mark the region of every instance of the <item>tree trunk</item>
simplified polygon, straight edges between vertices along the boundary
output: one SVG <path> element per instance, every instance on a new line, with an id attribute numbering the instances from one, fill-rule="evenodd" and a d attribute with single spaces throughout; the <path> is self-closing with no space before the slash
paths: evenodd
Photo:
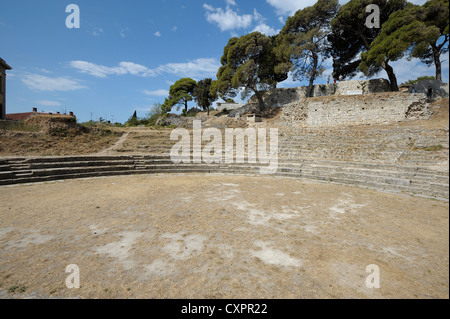
<path id="1" fill-rule="evenodd" d="M 316 75 L 318 63 L 318 57 L 313 51 L 313 65 L 312 74 L 310 78 L 308 87 L 306 97 L 313 97 L 314 95 L 314 83 Z"/>
<path id="2" fill-rule="evenodd" d="M 442 71 L 440 57 L 440 53 L 438 48 L 434 47 L 432 47 L 434 60 L 435 65 L 436 69 L 436 80 L 442 81 Z"/>
<path id="3" fill-rule="evenodd" d="M 389 78 L 391 91 L 395 92 L 399 90 L 397 81 L 396 76 L 394 72 L 392 67 L 386 62 L 385 62 L 383 67 L 387 73 Z"/>
<path id="4" fill-rule="evenodd" d="M 307 90 L 306 98 L 307 97 L 313 97 L 314 95 L 314 87 L 315 73 L 311 76 Z"/>
<path id="5" fill-rule="evenodd" d="M 189 102 L 185 101 L 185 116 L 187 116 L 188 108 L 188 103 Z"/>
<path id="6" fill-rule="evenodd" d="M 266 109 L 266 106 L 261 95 L 260 94 L 257 89 L 254 89 L 254 91 L 259 103 L 260 109 L 262 111 Z"/>

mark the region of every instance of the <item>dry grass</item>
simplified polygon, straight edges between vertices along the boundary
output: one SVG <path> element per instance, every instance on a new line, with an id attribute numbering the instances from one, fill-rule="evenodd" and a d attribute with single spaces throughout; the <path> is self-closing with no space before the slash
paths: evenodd
<path id="1" fill-rule="evenodd" d="M 22 122 L 5 122 L 0 131 L 0 156 L 54 156 L 91 154 L 107 148 L 114 144 L 123 133 L 115 128 L 101 127 L 88 128 L 77 124 L 75 118 L 67 116 L 52 116 L 41 115 L 37 116 L 33 116 Z"/>
<path id="2" fill-rule="evenodd" d="M 52 135 L 42 132 L 21 132 L 0 130 L 0 156 L 52 156 L 75 155 L 90 154 L 95 153 L 112 145 L 117 141 L 122 133 L 114 132 L 107 132 L 97 131 L 88 133 L 80 132 L 74 135 L 64 133 L 62 136 Z"/>

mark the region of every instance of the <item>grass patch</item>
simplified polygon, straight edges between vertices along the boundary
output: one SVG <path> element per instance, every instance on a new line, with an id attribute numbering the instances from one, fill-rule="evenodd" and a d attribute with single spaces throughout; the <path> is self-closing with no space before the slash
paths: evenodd
<path id="1" fill-rule="evenodd" d="M 426 147 L 422 150 L 427 151 L 438 151 L 443 149 L 444 147 L 441 145 L 436 145 L 434 146 Z"/>
<path id="2" fill-rule="evenodd" d="M 26 287 L 25 286 L 21 286 L 15 285 L 11 287 L 8 290 L 9 293 L 24 293 L 26 291 Z"/>
<path id="3" fill-rule="evenodd" d="M 41 129 L 37 126 L 33 125 L 27 125 L 21 121 L 15 122 L 9 122 L 9 121 L 2 125 L 2 128 L 8 131 L 27 132 L 39 132 L 40 130 Z"/>
<path id="4" fill-rule="evenodd" d="M 434 152 L 439 151 L 443 149 L 444 149 L 443 145 L 439 144 L 440 145 L 436 145 L 425 147 L 413 147 L 413 150 L 421 150 L 429 152 Z"/>

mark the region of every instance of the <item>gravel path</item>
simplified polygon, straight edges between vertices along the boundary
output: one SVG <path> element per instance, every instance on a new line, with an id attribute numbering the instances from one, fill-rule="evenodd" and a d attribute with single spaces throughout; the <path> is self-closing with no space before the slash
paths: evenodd
<path id="1" fill-rule="evenodd" d="M 107 155 L 112 153 L 116 153 L 114 152 L 119 149 L 123 146 L 123 144 L 127 139 L 130 132 L 127 132 L 123 134 L 112 146 L 97 153 L 97 155 Z"/>

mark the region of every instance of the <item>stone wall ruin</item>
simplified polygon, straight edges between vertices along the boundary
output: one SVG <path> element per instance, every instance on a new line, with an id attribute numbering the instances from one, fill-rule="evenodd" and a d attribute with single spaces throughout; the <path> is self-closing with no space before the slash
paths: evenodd
<path id="1" fill-rule="evenodd" d="M 432 115 L 424 94 L 414 94 L 395 92 L 386 92 L 367 95 L 335 96 L 330 96 L 310 98 L 304 98 L 288 104 L 284 106 L 280 120 L 282 123 L 287 125 L 296 124 L 307 126 L 335 126 L 340 125 L 383 124 L 420 119 L 428 119 Z"/>

